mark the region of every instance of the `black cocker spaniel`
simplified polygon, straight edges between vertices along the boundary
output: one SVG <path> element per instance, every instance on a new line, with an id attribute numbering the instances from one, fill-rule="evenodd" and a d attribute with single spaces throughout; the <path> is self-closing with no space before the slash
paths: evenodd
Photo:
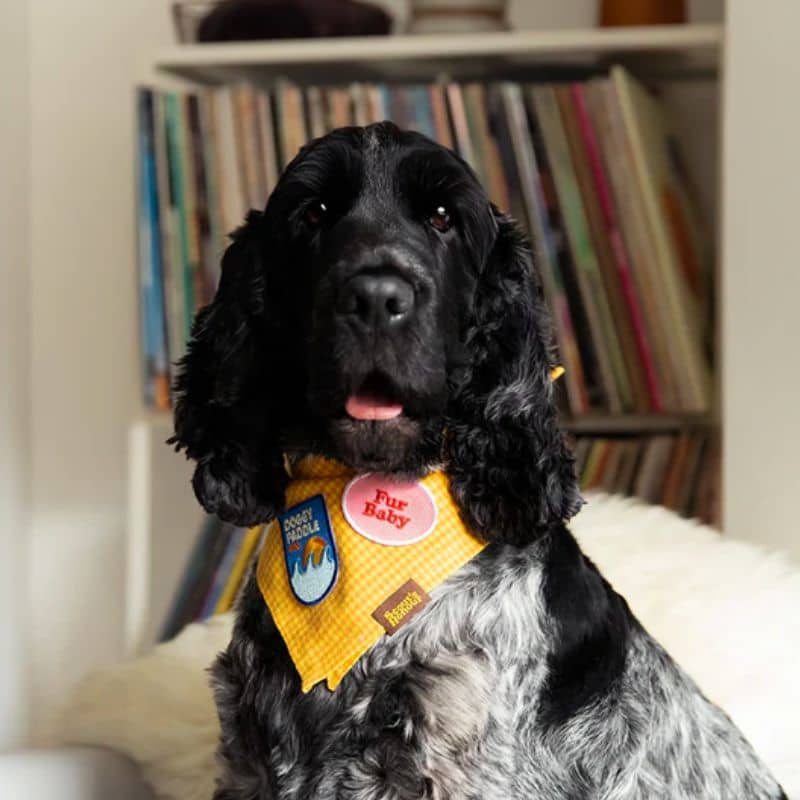
<path id="1" fill-rule="evenodd" d="M 549 372 L 554 365 L 548 314 L 527 241 L 511 219 L 494 209 L 469 167 L 459 157 L 422 136 L 384 123 L 338 130 L 305 146 L 285 171 L 264 212 L 252 212 L 224 255 L 220 286 L 212 304 L 198 314 L 177 387 L 174 442 L 197 462 L 193 488 L 205 509 L 241 526 L 267 522 L 283 511 L 288 461 L 315 453 L 336 459 L 359 472 L 375 471 L 413 478 L 442 466 L 465 525 L 490 545 L 438 588 L 430 604 L 396 635 L 381 638 L 333 691 L 320 684 L 306 694 L 253 576 L 240 601 L 234 638 L 213 669 L 222 730 L 217 799 L 468 800 L 550 798 L 780 798 L 783 792 L 741 735 L 637 623 L 626 605 L 579 550 L 565 523 L 581 506 L 572 460 L 559 425 Z"/>

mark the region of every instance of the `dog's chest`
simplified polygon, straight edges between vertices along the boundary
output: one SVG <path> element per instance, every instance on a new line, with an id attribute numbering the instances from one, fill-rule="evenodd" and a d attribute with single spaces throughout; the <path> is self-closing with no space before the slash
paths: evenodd
<path id="1" fill-rule="evenodd" d="M 563 637 L 542 588 L 548 577 L 534 548 L 524 552 L 488 548 L 433 593 L 433 600 L 412 622 L 368 651 L 332 693 L 322 683 L 304 695 L 287 651 L 253 583 L 244 597 L 235 637 L 214 668 L 216 697 L 222 725 L 221 758 L 224 769 L 218 800 L 259 797 L 271 800 L 531 800 L 601 796 L 621 800 L 682 797 L 780 797 L 776 784 L 725 715 L 709 703 L 643 630 L 633 624 L 619 643 L 606 628 L 606 638 L 573 639 L 566 668 L 554 656 Z M 624 646 L 625 658 L 609 679 L 607 650 Z M 582 596 L 561 572 L 561 587 L 574 605 Z M 605 586 L 606 603 L 617 597 Z"/>
<path id="2" fill-rule="evenodd" d="M 317 728 L 314 745 L 318 755 L 295 796 L 318 800 L 382 800 L 389 797 L 398 800 L 471 800 L 508 797 L 508 765 L 514 761 L 514 737 L 511 733 L 520 727 L 513 710 L 520 686 L 516 671 L 499 673 L 485 652 L 443 652 L 428 662 L 411 662 L 399 674 L 393 667 L 370 674 L 368 692 L 359 694 L 349 708 L 343 710 L 328 728 Z"/>
<path id="3" fill-rule="evenodd" d="M 285 796 L 307 800 L 384 800 L 470 800 L 513 797 L 509 765 L 515 763 L 520 731 L 529 723 L 530 702 L 540 691 L 544 666 L 544 640 L 538 623 L 541 615 L 537 572 L 517 569 L 497 579 L 506 582 L 503 592 L 487 584 L 485 571 L 477 581 L 477 567 L 461 571 L 439 594 L 429 609 L 403 632 L 384 639 L 363 657 L 333 695 L 320 685 L 310 695 L 290 701 L 284 709 L 305 743 L 302 769 L 288 767 L 298 754 L 286 751 L 275 766 L 284 779 Z M 275 731 L 277 741 L 288 742 L 285 725 L 282 733 Z"/>

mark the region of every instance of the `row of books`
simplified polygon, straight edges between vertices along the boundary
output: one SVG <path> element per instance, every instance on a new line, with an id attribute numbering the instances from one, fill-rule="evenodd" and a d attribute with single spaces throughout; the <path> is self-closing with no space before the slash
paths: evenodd
<path id="1" fill-rule="evenodd" d="M 720 527 L 720 446 L 718 434 L 709 431 L 698 430 L 689 432 L 648 436 L 596 437 L 580 437 L 575 444 L 576 468 L 583 491 L 595 490 L 633 496 L 650 503 L 663 505 L 687 517 L 696 518 L 707 524 Z"/>
<path id="2" fill-rule="evenodd" d="M 695 517 L 709 524 L 719 525 L 719 495 L 718 491 L 719 449 L 717 436 L 698 431 L 669 435 L 605 438 L 580 436 L 575 443 L 576 467 L 583 491 L 593 490 L 636 496 L 649 502 L 664 505 L 688 517 Z M 232 609 L 257 559 L 266 529 L 262 526 L 245 529 L 226 524 L 211 515 L 204 522 L 188 560 L 160 634 L 160 641 L 171 639 L 186 625 Z"/>
<path id="3" fill-rule="evenodd" d="M 709 255 L 693 204 L 691 187 L 659 101 L 621 67 L 613 67 L 608 76 L 578 83 L 532 85 L 515 83 L 438 83 L 427 85 L 296 86 L 282 81 L 267 89 L 241 83 L 179 94 L 144 88 L 138 92 L 139 148 L 139 211 L 142 336 L 147 404 L 168 408 L 171 366 L 182 356 L 194 312 L 213 296 L 226 234 L 241 224 L 249 207 L 262 208 L 283 168 L 305 142 L 340 126 L 391 119 L 451 147 L 471 164 L 497 206 L 511 211 L 530 232 L 554 323 L 554 333 L 566 374 L 562 382 L 565 408 L 573 416 L 595 409 L 613 413 L 708 410 L 711 382 L 707 351 Z"/>
<path id="4" fill-rule="evenodd" d="M 206 619 L 214 615 L 227 612 L 233 607 L 262 541 L 263 527 L 243 528 L 224 523 L 214 516 L 209 516 L 205 520 L 193 547 L 159 635 L 159 641 L 169 640 L 189 623 Z"/>

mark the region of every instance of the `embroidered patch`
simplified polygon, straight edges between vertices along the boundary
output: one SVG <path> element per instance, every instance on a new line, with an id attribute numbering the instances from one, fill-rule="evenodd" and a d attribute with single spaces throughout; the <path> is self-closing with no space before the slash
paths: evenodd
<path id="1" fill-rule="evenodd" d="M 371 540 L 384 545 L 401 546 L 416 543 L 427 537 L 435 527 L 437 519 L 437 510 L 433 497 L 426 487 L 418 483 L 399 483 L 389 477 L 376 473 L 369 473 L 353 479 L 345 489 L 342 499 L 343 512 L 349 524 L 360 534 Z"/>
<path id="2" fill-rule="evenodd" d="M 404 625 L 411 621 L 431 600 L 430 596 L 413 580 L 409 580 L 390 596 L 372 613 L 372 617 L 383 626 L 387 633 L 391 635 Z"/>
<path id="3" fill-rule="evenodd" d="M 338 555 L 325 500 L 322 495 L 316 495 L 287 510 L 278 517 L 290 586 L 296 598 L 305 605 L 315 605 L 325 598 L 336 583 L 339 569 Z"/>

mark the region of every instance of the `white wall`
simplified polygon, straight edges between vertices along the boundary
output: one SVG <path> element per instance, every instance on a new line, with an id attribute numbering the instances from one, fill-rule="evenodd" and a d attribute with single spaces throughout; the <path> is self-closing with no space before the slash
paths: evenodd
<path id="1" fill-rule="evenodd" d="M 32 427 L 33 505 L 31 596 L 34 700 L 37 720 L 73 680 L 94 665 L 115 660 L 122 655 L 126 429 L 139 404 L 134 227 L 134 113 L 132 85 L 137 63 L 148 50 L 170 41 L 169 19 L 163 0 L 70 0 L 31 0 L 32 181 L 31 198 L 32 269 Z"/>
<path id="2" fill-rule="evenodd" d="M 28 214 L 30 154 L 29 145 L 28 3 L 19 1 L 3 9 L 3 22 L 0 26 L 0 171 L 0 348 L 0 611 L 0 750 L 18 743 L 25 734 L 27 720 L 27 576 L 29 482 L 30 478 L 29 443 L 29 237 Z"/>
<path id="3" fill-rule="evenodd" d="M 723 167 L 727 201 L 724 213 L 725 277 L 723 292 L 725 466 L 724 474 L 725 523 L 729 533 L 790 550 L 800 559 L 800 358 L 800 317 L 797 306 L 800 295 L 800 263 L 798 241 L 800 202 L 800 113 L 798 109 L 800 5 L 793 0 L 757 4 L 749 0 L 728 0 L 729 32 L 726 53 L 727 88 L 723 102 L 727 135 Z"/>

